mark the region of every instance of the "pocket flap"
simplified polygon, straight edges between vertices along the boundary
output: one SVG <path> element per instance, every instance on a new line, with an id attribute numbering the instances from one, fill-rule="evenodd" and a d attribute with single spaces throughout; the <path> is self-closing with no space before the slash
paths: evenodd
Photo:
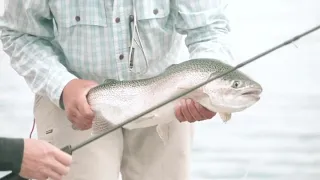
<path id="1" fill-rule="evenodd" d="M 139 20 L 149 19 L 162 18 L 168 16 L 170 12 L 170 4 L 169 0 L 139 0 L 136 2 L 136 6 L 137 18 Z"/>

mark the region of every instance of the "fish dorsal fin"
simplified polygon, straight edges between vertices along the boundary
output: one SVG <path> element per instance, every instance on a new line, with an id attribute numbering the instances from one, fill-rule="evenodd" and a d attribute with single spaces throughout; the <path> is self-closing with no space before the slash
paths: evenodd
<path id="1" fill-rule="evenodd" d="M 105 79 L 103 82 L 103 84 L 107 84 L 112 83 L 118 81 L 114 79 Z"/>
<path id="2" fill-rule="evenodd" d="M 172 64 L 170 65 L 165 69 L 168 69 L 173 67 L 177 65 L 178 64 Z"/>

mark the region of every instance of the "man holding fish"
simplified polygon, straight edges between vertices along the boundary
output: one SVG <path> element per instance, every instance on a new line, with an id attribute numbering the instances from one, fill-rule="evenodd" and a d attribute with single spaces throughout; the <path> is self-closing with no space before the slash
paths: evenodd
<path id="1" fill-rule="evenodd" d="M 219 0 L 167 0 L 163 1 L 151 0 L 94 0 L 90 1 L 68 0 L 6 0 L 5 12 L 0 22 L 0 26 L 2 31 L 1 38 L 4 50 L 11 58 L 11 64 L 15 71 L 24 78 L 31 89 L 35 94 L 34 112 L 39 138 L 60 147 L 70 144 L 76 144 L 85 140 L 91 136 L 91 129 L 95 115 L 88 102 L 86 96 L 90 89 L 105 81 L 105 79 L 128 80 L 140 79 L 152 77 L 162 72 L 170 65 L 178 62 L 181 47 L 185 42 L 190 54 L 190 59 L 204 58 L 219 59 L 225 62 L 232 59 L 226 43 L 229 27 L 225 12 L 226 2 Z M 155 126 L 130 130 L 123 128 L 113 132 L 80 149 L 73 154 L 73 162 L 69 173 L 64 179 L 68 180 L 85 179 L 104 180 L 117 180 L 120 172 L 124 180 L 186 180 L 190 179 L 189 166 L 193 132 L 191 122 L 211 119 L 216 114 L 191 99 L 182 99 L 174 108 L 175 119 L 164 128 L 169 140 L 164 144 Z"/>

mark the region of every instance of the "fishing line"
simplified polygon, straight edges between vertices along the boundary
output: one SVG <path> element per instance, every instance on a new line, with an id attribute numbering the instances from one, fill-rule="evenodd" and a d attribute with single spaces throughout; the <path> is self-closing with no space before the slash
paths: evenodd
<path id="1" fill-rule="evenodd" d="M 282 47 L 292 43 L 309 34 L 319 29 L 320 25 L 318 25 L 300 34 L 295 36 L 292 38 L 287 40 L 280 44 L 245 61 L 235 66 L 229 70 L 224 72 L 219 75 L 212 78 L 210 78 L 206 81 L 197 85 L 194 87 L 182 93 L 162 102 L 157 105 L 146 110 L 126 120 L 121 123 L 102 133 L 98 135 L 96 135 L 81 143 L 72 147 L 71 145 L 65 146 L 65 147 L 60 150 L 62 150 L 71 155 L 73 151 L 75 151 L 92 142 L 108 134 L 137 119 L 173 101 L 178 99 L 179 98 L 184 96 L 191 92 L 212 81 L 222 77 L 225 75 L 230 73 L 256 60 Z M 0 179 L 1 180 L 26 180 L 18 175 L 11 173 L 6 176 Z"/>

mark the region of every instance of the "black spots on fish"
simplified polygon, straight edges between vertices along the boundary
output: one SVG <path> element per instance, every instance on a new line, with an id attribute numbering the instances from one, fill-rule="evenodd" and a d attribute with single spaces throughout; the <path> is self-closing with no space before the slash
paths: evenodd
<path id="1" fill-rule="evenodd" d="M 198 59 L 192 59 L 182 62 L 178 64 L 174 64 L 167 67 L 164 73 L 166 75 L 171 75 L 175 74 L 176 75 L 181 74 L 178 76 L 192 75 L 190 74 L 196 73 L 197 75 L 202 74 L 208 78 L 213 78 L 219 74 L 224 72 L 232 68 L 232 67 L 218 60 L 212 59 L 200 58 L 196 58 Z M 208 77 L 208 72 L 210 75 L 210 77 Z"/>
<path id="2" fill-rule="evenodd" d="M 120 83 L 120 81 L 113 79 L 106 79 L 102 82 L 104 83 L 102 83 L 97 86 L 96 86 L 89 90 L 88 94 L 89 94 L 101 91 L 112 88 L 118 84 Z"/>
<path id="3" fill-rule="evenodd" d="M 103 82 L 103 84 L 107 84 L 112 83 L 118 81 L 114 79 L 105 79 Z"/>

